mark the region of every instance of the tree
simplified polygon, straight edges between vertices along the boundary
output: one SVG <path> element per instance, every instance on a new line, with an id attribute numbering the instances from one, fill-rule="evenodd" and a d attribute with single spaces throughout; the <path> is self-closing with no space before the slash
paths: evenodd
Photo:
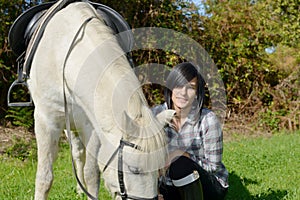
<path id="1" fill-rule="evenodd" d="M 290 55 L 290 67 L 299 70 L 299 32 L 300 28 L 299 23 L 299 3 L 294 0 L 274 0 L 256 1 L 242 0 L 220 1 L 206 1 L 208 15 L 202 17 L 204 28 L 201 41 L 210 53 L 217 65 L 225 83 L 230 111 L 237 114 L 240 119 L 242 114 L 246 114 L 248 118 L 248 122 L 254 119 L 259 119 L 263 121 L 277 129 L 273 124 L 280 124 L 280 117 L 286 117 L 290 110 L 290 106 L 280 107 L 278 101 L 279 95 L 271 91 L 278 89 L 280 84 L 292 74 L 284 63 L 279 67 L 273 56 L 280 60 L 287 60 L 287 54 L 282 52 L 295 52 Z M 265 50 L 269 47 L 273 47 L 276 51 L 270 54 Z M 286 102 L 288 106 L 291 102 L 291 99 L 295 98 L 295 94 L 291 95 L 287 95 L 290 103 Z M 276 113 L 276 116 L 272 115 L 262 115 L 260 111 L 272 113 Z M 275 123 L 270 123 L 273 117 L 279 118 Z M 295 127 L 300 126 L 298 120 Z"/>

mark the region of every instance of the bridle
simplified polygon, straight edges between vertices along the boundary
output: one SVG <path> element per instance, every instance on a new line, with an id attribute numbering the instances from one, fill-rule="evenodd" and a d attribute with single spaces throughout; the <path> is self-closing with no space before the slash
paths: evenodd
<path id="1" fill-rule="evenodd" d="M 107 168 L 116 156 L 118 153 L 118 179 L 119 183 L 120 191 L 121 192 L 117 193 L 120 197 L 121 195 L 122 200 L 130 199 L 135 200 L 154 200 L 158 199 L 158 197 L 150 198 L 143 198 L 137 197 L 130 195 L 127 194 L 125 185 L 124 181 L 123 164 L 123 150 L 124 146 L 126 146 L 142 151 L 140 146 L 137 145 L 127 141 L 121 139 L 118 147 L 114 152 L 110 158 L 107 162 L 103 170 L 103 174 Z"/>

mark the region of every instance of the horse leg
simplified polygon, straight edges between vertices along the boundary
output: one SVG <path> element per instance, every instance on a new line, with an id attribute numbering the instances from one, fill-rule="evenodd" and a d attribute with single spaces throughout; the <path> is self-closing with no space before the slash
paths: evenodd
<path id="1" fill-rule="evenodd" d="M 51 122 L 50 114 L 46 115 L 41 115 L 43 116 L 37 114 L 38 112 L 36 107 L 35 114 L 35 131 L 37 143 L 38 153 L 38 160 L 36 176 L 35 189 L 35 200 L 46 200 L 52 184 L 53 180 L 53 163 L 57 157 L 58 148 L 58 144 L 60 136 L 62 129 L 62 125 L 56 122 L 55 117 Z"/>
<path id="2" fill-rule="evenodd" d="M 87 187 L 88 192 L 94 196 L 94 197 L 98 197 L 99 190 L 100 184 L 100 171 L 99 169 L 97 160 L 98 154 L 100 147 L 100 142 L 98 137 L 96 133 L 93 131 L 86 148 L 86 163 L 84 167 L 84 176 Z"/>
<path id="3" fill-rule="evenodd" d="M 79 135 L 72 131 L 71 130 L 71 135 L 72 153 L 73 161 L 76 168 L 76 170 L 77 176 L 82 185 L 85 186 L 84 173 L 85 157 L 85 149 L 84 145 L 79 136 Z M 80 186 L 78 182 L 77 185 L 77 193 L 79 194 L 83 193 L 83 191 Z M 67 133 L 66 134 L 68 137 Z"/>

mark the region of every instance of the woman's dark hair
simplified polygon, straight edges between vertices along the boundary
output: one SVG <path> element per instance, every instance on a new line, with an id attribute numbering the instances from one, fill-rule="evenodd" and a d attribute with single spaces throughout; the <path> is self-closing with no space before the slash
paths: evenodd
<path id="1" fill-rule="evenodd" d="M 204 96 L 205 84 L 204 80 L 200 73 L 197 69 L 192 63 L 188 62 L 184 62 L 175 66 L 172 70 L 168 76 L 166 80 L 166 86 L 164 92 L 165 100 L 169 109 L 172 109 L 173 103 L 171 98 L 172 94 L 172 90 L 176 87 L 182 87 L 189 82 L 194 78 L 197 77 L 198 82 L 198 86 L 196 92 L 197 92 L 196 97 L 197 95 L 198 105 L 201 109 L 203 105 Z"/>

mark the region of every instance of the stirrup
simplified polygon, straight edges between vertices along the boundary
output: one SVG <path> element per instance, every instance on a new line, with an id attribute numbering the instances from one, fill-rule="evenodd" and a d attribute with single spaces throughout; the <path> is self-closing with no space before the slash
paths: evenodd
<path id="1" fill-rule="evenodd" d="M 31 96 L 29 91 L 27 82 L 24 81 L 20 82 L 19 80 L 15 80 L 11 85 L 8 91 L 7 98 L 7 103 L 9 107 L 29 107 L 34 106 Z M 17 86 L 25 86 L 27 89 L 29 93 L 29 100 L 28 102 L 24 101 L 26 102 L 11 102 L 10 96 L 13 88 Z"/>
<path id="2" fill-rule="evenodd" d="M 25 59 L 24 61 L 25 54 L 25 50 L 17 59 L 18 67 L 17 71 L 18 75 L 17 80 L 14 81 L 9 88 L 7 95 L 7 103 L 9 107 L 27 107 L 34 106 L 28 85 L 26 81 L 27 79 L 27 75 L 23 73 L 23 66 Z M 29 101 L 27 102 L 11 102 L 10 98 L 12 91 L 13 88 L 17 86 L 21 86 L 25 87 L 29 96 Z"/>

